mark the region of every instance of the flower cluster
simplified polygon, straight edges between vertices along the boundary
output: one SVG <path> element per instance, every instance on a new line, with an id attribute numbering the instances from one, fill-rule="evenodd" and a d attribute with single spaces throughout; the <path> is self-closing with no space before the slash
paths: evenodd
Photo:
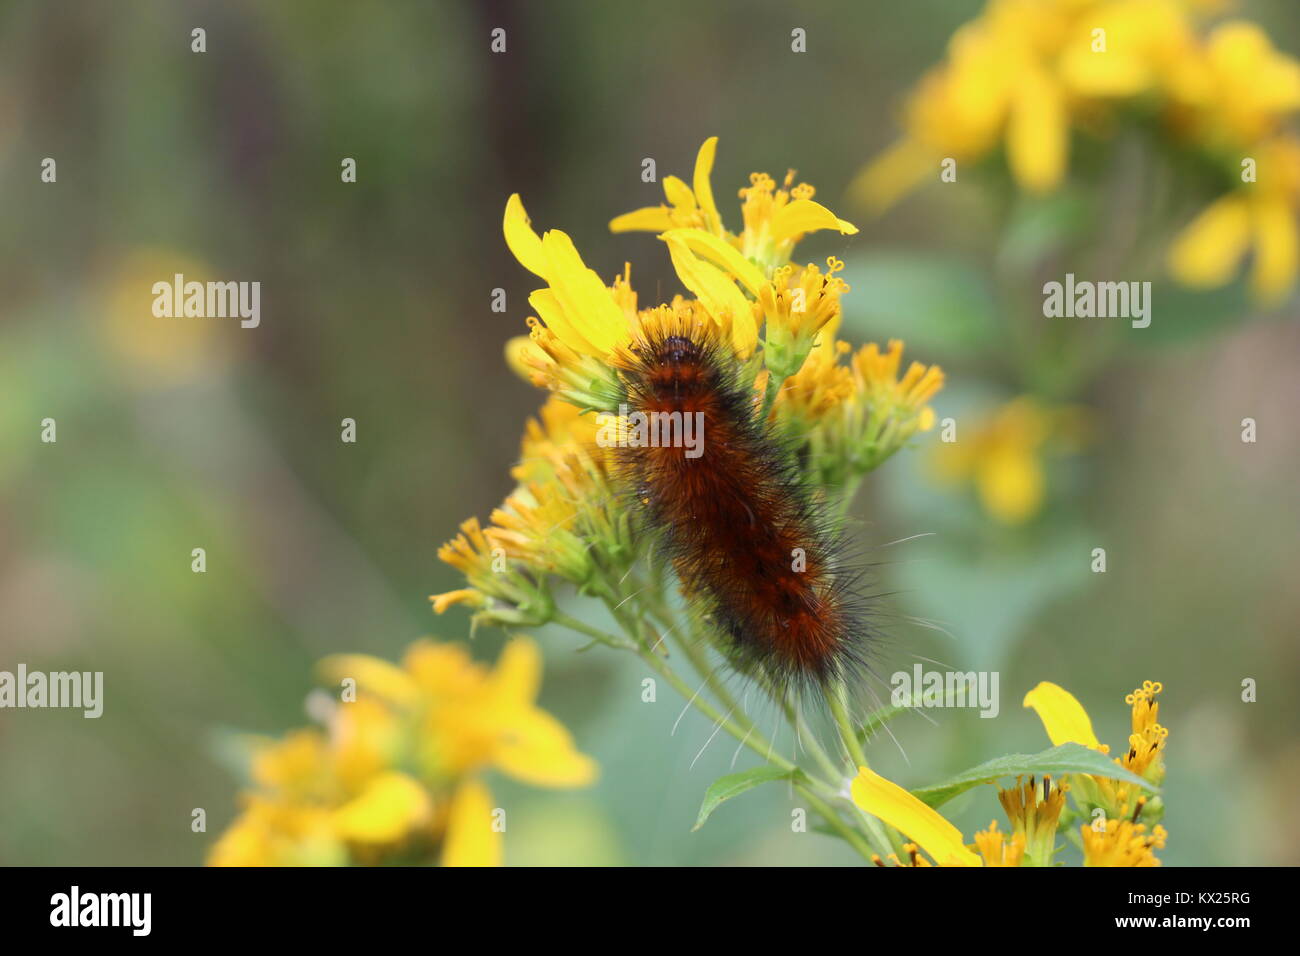
<path id="1" fill-rule="evenodd" d="M 557 229 L 536 233 L 517 194 L 507 201 L 503 225 L 506 243 L 520 264 L 546 283 L 530 295 L 530 334 L 512 340 L 505 351 L 510 366 L 527 380 L 551 393 L 538 421 L 529 424 L 515 473 L 519 486 L 485 528 L 471 518 L 439 554 L 466 576 L 468 587 L 433 597 L 437 612 L 459 602 L 475 609 L 475 621 L 530 626 L 549 620 L 555 609 L 548 582 L 552 577 L 567 580 L 583 592 L 608 597 L 640 554 L 625 513 L 616 507 L 607 455 L 597 442 L 591 412 L 618 414 L 619 370 L 632 343 L 661 329 L 708 327 L 728 346 L 738 381 L 753 387 L 755 408 L 803 444 L 813 486 L 826 495 L 841 494 L 935 420 L 927 403 L 944 383 L 942 370 L 914 362 L 902 369 L 902 342 L 891 342 L 883 353 L 874 343 L 856 351 L 836 337 L 848 285 L 839 274 L 845 264 L 831 256 L 824 267 L 790 261 L 796 242 L 819 229 L 851 235 L 858 229 L 814 200 L 815 190 L 789 172 L 781 182 L 756 172 L 739 192 L 743 228 L 729 231 L 714 201 L 711 178 L 717 140 L 710 137 L 699 150 L 691 185 L 672 175 L 664 178 L 665 203 L 615 217 L 612 231 L 656 231 L 689 297 L 678 294 L 670 302 L 640 309 L 628 267 L 608 285 L 585 263 L 568 235 Z"/>
<path id="2" fill-rule="evenodd" d="M 1300 138 L 1292 124 L 1300 103 L 1300 62 L 1277 50 L 1259 25 L 1237 18 L 1206 26 L 1202 17 L 1221 5 L 1200 0 L 990 0 L 979 17 L 960 28 L 950 40 L 947 59 L 924 78 L 910 96 L 904 112 L 905 137 L 865 168 L 856 185 L 857 193 L 875 208 L 887 207 L 929 175 L 942 160 L 977 161 L 1001 149 L 1014 180 L 1027 192 L 1046 193 L 1061 184 L 1070 161 L 1072 130 L 1088 138 L 1112 138 L 1126 123 L 1158 131 L 1163 144 L 1199 156 L 1215 167 L 1226 191 L 1188 225 L 1169 250 L 1169 266 L 1176 279 L 1193 286 L 1217 286 L 1231 280 L 1246 253 L 1254 251 L 1251 284 L 1259 298 L 1275 302 L 1293 286 L 1300 263 Z"/>
<path id="3" fill-rule="evenodd" d="M 1055 782 L 1047 774 L 1040 779 L 1018 777 L 1015 785 L 997 794 L 1010 823 L 1010 832 L 999 830 L 996 820 L 975 835 L 973 845 L 968 845 L 959 830 L 928 803 L 863 766 L 851 786 L 852 799 L 864 812 L 872 814 L 910 838 L 898 854 L 875 858 L 879 866 L 1053 866 L 1059 827 L 1075 817 L 1083 820 L 1077 832 L 1066 833 L 1082 851 L 1084 866 L 1159 866 L 1154 850 L 1164 848 L 1168 833 L 1158 823 L 1164 809 L 1158 796 L 1150 796 L 1164 779 L 1163 752 L 1168 731 L 1157 722 L 1160 684 L 1148 681 L 1125 698 L 1131 709 L 1132 732 L 1127 751 L 1113 763 L 1146 783 L 1147 787 L 1098 774 L 1070 774 L 1067 781 Z M 1036 710 L 1054 746 L 1073 742 L 1107 755 L 1110 750 L 1096 739 L 1088 713 L 1072 695 L 1057 685 L 1044 681 L 1026 695 L 1025 706 Z M 1066 794 L 1070 795 L 1074 808 L 1066 807 Z"/>
<path id="4" fill-rule="evenodd" d="M 342 689 L 340 701 L 330 700 L 322 726 L 295 730 L 281 739 L 255 741 L 250 769 L 251 787 L 242 795 L 243 811 L 212 847 L 210 865 L 330 865 L 440 862 L 444 865 L 497 865 L 502 859 L 502 836 L 482 773 L 490 768 L 535 786 L 569 788 L 591 784 L 597 773 L 594 761 L 576 750 L 569 732 L 552 716 L 536 706 L 541 670 L 540 654 L 530 639 L 513 638 L 491 671 L 472 660 L 464 646 L 424 640 L 409 647 L 401 666 L 365 655 L 337 655 L 319 665 L 323 682 Z"/>

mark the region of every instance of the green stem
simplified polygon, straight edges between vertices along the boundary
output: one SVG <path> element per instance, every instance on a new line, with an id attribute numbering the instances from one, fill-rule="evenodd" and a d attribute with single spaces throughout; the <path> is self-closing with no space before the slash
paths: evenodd
<path id="1" fill-rule="evenodd" d="M 845 747 L 856 768 L 870 768 L 854 727 L 849 718 L 845 701 L 846 691 L 843 682 L 837 682 L 834 686 L 828 687 L 824 695 Z M 878 846 L 895 847 L 897 851 L 901 851 L 901 841 L 879 819 L 857 808 L 874 843 Z"/>
<path id="2" fill-rule="evenodd" d="M 796 789 L 842 838 L 867 860 L 873 861 L 877 854 L 863 837 L 846 824 L 837 812 L 808 787 L 801 784 L 796 784 Z"/>

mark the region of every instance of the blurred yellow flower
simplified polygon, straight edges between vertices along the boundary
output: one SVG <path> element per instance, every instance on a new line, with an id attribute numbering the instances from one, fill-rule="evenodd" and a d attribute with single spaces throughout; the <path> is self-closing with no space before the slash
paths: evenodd
<path id="1" fill-rule="evenodd" d="M 1036 194 L 1054 190 L 1066 175 L 1072 127 L 1112 139 L 1124 118 L 1152 127 L 1179 150 L 1201 153 L 1237 180 L 1244 158 L 1259 162 L 1259 178 L 1214 201 L 1180 236 L 1168 254 L 1173 277 L 1195 288 L 1227 283 L 1248 251 L 1254 250 L 1253 292 L 1264 303 L 1278 303 L 1300 274 L 1300 178 L 1295 171 L 1295 133 L 1286 127 L 1300 109 L 1300 60 L 1278 50 L 1262 27 L 1244 20 L 1226 21 L 1203 33 L 1198 27 L 1199 16 L 1223 5 L 1193 0 L 989 0 L 979 17 L 959 28 L 950 40 L 947 58 L 920 81 L 904 107 L 903 138 L 862 169 L 850 190 L 875 212 L 885 209 L 926 179 L 939 179 L 940 163 L 978 161 L 1003 146 L 1007 167 L 1022 190 Z M 1010 509 L 1034 497 L 1034 470 L 1023 460 L 1006 462 Z"/>
<path id="2" fill-rule="evenodd" d="M 932 473 L 942 485 L 968 481 L 973 482 L 980 503 L 988 514 L 1004 524 L 1017 525 L 1028 521 L 1041 510 L 1046 496 L 1045 454 L 1049 451 L 1070 451 L 1082 444 L 1087 438 L 1087 419 L 1082 410 L 1074 408 L 1050 408 L 1024 395 L 1000 407 L 989 417 L 972 425 L 960 425 L 956 440 L 936 445 L 931 458 Z"/>
<path id="3" fill-rule="evenodd" d="M 534 643 L 517 637 L 505 647 L 494 669 L 475 663 L 463 646 L 422 640 L 411 646 L 400 667 L 366 655 L 338 655 L 321 661 L 322 677 L 344 688 L 342 701 L 332 707 L 325 729 L 302 729 L 257 745 L 251 765 L 252 788 L 243 798 L 244 811 L 211 848 L 210 865 L 334 865 L 441 859 L 444 865 L 497 865 L 503 852 L 490 795 L 479 774 L 493 768 L 530 784 L 551 787 L 581 787 L 596 779 L 596 763 L 576 750 L 567 729 L 536 705 L 542 661 Z"/>
<path id="4" fill-rule="evenodd" d="M 1300 108 L 1300 62 L 1275 48 L 1267 33 L 1256 24 L 1240 19 L 1219 24 L 1210 32 L 1198 54 L 1201 81 L 1182 87 L 1185 132 L 1209 146 L 1235 151 L 1244 146 L 1251 146 L 1275 134 L 1284 120 Z"/>
<path id="5" fill-rule="evenodd" d="M 106 299 L 101 332 L 110 355 L 117 359 L 124 381 L 137 388 L 169 388 L 210 378 L 225 367 L 241 338 L 228 335 L 224 322 L 202 318 L 159 318 L 152 313 L 154 282 L 169 282 L 179 273 L 194 281 L 205 282 L 211 277 L 211 267 L 193 257 L 167 248 L 143 247 L 129 250 L 111 263 L 104 280 Z"/>
<path id="6" fill-rule="evenodd" d="M 1009 169 L 1020 187 L 1029 192 L 1048 192 L 1060 184 L 1068 163 L 1071 125 L 1096 129 L 1112 103 L 1155 93 L 1186 111 L 1193 102 L 1210 111 L 1220 104 L 1202 102 L 1231 65 L 1211 41 L 1204 56 L 1186 0 L 989 0 L 980 16 L 959 28 L 950 40 L 946 61 L 924 77 L 905 104 L 904 138 L 861 171 L 852 191 L 873 210 L 886 208 L 927 177 L 937 177 L 940 160 L 975 161 L 1003 144 Z M 1260 101 L 1257 95 L 1245 98 L 1247 103 Z"/>
<path id="7" fill-rule="evenodd" d="M 1257 182 L 1242 184 L 1238 189 L 1208 206 L 1179 234 L 1169 252 L 1168 263 L 1173 276 L 1187 286 L 1202 288 L 1221 286 L 1233 278 L 1241 261 L 1253 250 L 1251 285 L 1255 296 L 1265 303 L 1276 303 L 1291 289 L 1300 270 L 1300 139 L 1288 135 L 1261 145 L 1257 151 Z"/>

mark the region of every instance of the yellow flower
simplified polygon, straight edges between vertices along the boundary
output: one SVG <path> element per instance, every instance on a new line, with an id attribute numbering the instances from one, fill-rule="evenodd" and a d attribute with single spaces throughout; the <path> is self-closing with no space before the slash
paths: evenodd
<path id="1" fill-rule="evenodd" d="M 604 357 L 629 340 L 630 329 L 627 317 L 614 294 L 584 262 L 569 236 L 560 230 L 549 230 L 540 237 L 534 231 L 518 194 L 512 194 L 507 203 L 503 223 L 503 230 L 508 247 L 522 265 L 545 281 L 548 286 L 531 294 L 529 301 L 547 327 L 569 348 L 581 354 Z"/>
<path id="2" fill-rule="evenodd" d="M 828 269 L 824 275 L 816 265 L 811 264 L 799 269 L 787 264 L 776 269 L 770 282 L 764 284 L 758 291 L 758 301 L 765 318 L 764 365 L 779 380 L 784 380 L 801 369 L 811 350 L 818 333 L 831 323 L 837 324 L 841 314 L 840 296 L 850 291 L 848 284 L 834 274 L 844 268 L 844 263 L 835 257 L 827 259 Z"/>
<path id="3" fill-rule="evenodd" d="M 342 839 L 358 843 L 383 845 L 395 843 L 411 830 L 426 825 L 433 817 L 433 802 L 428 792 L 418 781 L 406 774 L 389 770 L 373 777 L 357 796 L 333 812 L 333 827 Z"/>
<path id="4" fill-rule="evenodd" d="M 1031 775 L 1027 783 L 1022 785 L 1018 777 L 1016 787 L 1007 790 L 999 789 L 998 796 L 1011 824 L 1014 837 L 1018 838 L 1022 854 L 1031 866 L 1050 866 L 1054 854 L 1056 833 L 1068 786 L 1059 785 L 1053 789 L 1050 776 L 1044 776 L 1040 786 Z"/>
<path id="5" fill-rule="evenodd" d="M 348 849 L 334 828 L 330 811 L 323 808 L 293 804 L 251 795 L 244 800 L 244 811 L 220 836 L 208 853 L 207 864 L 211 866 L 343 866 L 348 862 Z"/>
<path id="6" fill-rule="evenodd" d="M 849 478 L 870 471 L 901 448 L 915 434 L 933 427 L 935 415 L 927 403 L 942 386 L 945 378 L 941 368 L 913 362 L 899 378 L 903 343 L 893 339 L 884 353 L 873 342 L 850 356 L 850 346 L 834 337 L 840 320 L 837 313 L 820 329 L 801 369 L 782 384 L 772 410 L 781 421 L 796 425 L 808 444 L 808 459 L 818 472 L 818 482 L 836 488 Z"/>
<path id="7" fill-rule="evenodd" d="M 840 321 L 836 317 L 822 328 L 815 337 L 806 359 L 795 374 L 786 379 L 777 398 L 774 410 L 775 414 L 787 416 L 808 424 L 829 420 L 832 415 L 842 415 L 844 406 L 859 394 L 851 367 L 842 361 L 850 352 L 849 344 L 834 337 Z M 760 385 L 766 387 L 765 379 Z"/>
<path id="8" fill-rule="evenodd" d="M 1055 190 L 1066 173 L 1072 124 L 1093 131 L 1110 129 L 1109 117 L 1115 103 L 1153 96 L 1159 109 L 1185 113 L 1196 105 L 1213 114 L 1251 118 L 1260 115 L 1259 105 L 1277 109 L 1290 93 L 1260 94 L 1253 90 L 1234 104 L 1211 102 L 1230 78 L 1242 76 L 1232 52 L 1248 45 L 1217 34 L 1205 45 L 1196 35 L 1189 9 L 1204 5 L 1180 0 L 990 0 L 980 16 L 958 29 L 950 41 L 946 60 L 923 78 L 904 106 L 904 137 L 864 169 L 854 183 L 853 192 L 872 209 L 886 209 L 925 178 L 938 178 L 940 160 L 978 161 L 1003 144 L 1009 169 L 1022 190 L 1039 193 Z M 1261 57 L 1254 80 L 1268 80 L 1289 91 L 1292 80 L 1266 45 L 1254 44 Z"/>
<path id="9" fill-rule="evenodd" d="M 1157 722 L 1158 708 L 1155 698 L 1163 689 L 1159 682 L 1147 681 L 1124 699 L 1132 709 L 1131 725 L 1132 729 L 1124 754 L 1114 762 L 1157 786 L 1164 780 L 1163 753 L 1169 732 Z M 1111 750 L 1095 738 L 1089 716 L 1076 698 L 1058 685 L 1043 681 L 1026 695 L 1023 705 L 1036 711 L 1054 745 L 1075 742 L 1108 755 Z M 1073 791 L 1077 802 L 1087 811 L 1100 807 L 1109 821 L 1122 820 L 1136 822 L 1142 816 L 1153 823 L 1161 815 L 1163 806 L 1159 797 L 1149 797 L 1138 787 L 1129 783 L 1091 775 L 1075 775 Z"/>
<path id="10" fill-rule="evenodd" d="M 1276 49 L 1268 36 L 1257 24 L 1235 19 L 1219 25 L 1208 36 L 1196 62 L 1201 74 L 1199 82 L 1184 85 L 1180 91 L 1187 114 L 1182 117 L 1185 132 L 1216 148 L 1235 150 L 1254 144 L 1276 133 L 1281 122 L 1300 108 L 1300 62 Z"/>
<path id="11" fill-rule="evenodd" d="M 944 866 L 981 866 L 981 858 L 966 846 L 959 830 L 932 808 L 902 788 L 865 767 L 861 767 L 849 787 L 853 801 L 863 811 L 878 818 L 908 836 L 938 864 Z"/>
<path id="12" fill-rule="evenodd" d="M 944 382 L 944 374 L 938 366 L 928 366 L 913 360 L 902 378 L 898 377 L 904 345 L 900 340 L 890 340 L 887 352 L 882 353 L 876 343 L 869 343 L 854 356 L 852 364 L 859 390 L 867 399 L 883 426 L 921 432 L 933 427 L 934 413 L 926 404 L 941 388 Z"/>
<path id="13" fill-rule="evenodd" d="M 852 236 L 858 229 L 812 199 L 815 189 L 807 184 L 793 185 L 794 170 L 788 172 L 780 189 L 767 173 L 751 173 L 750 185 L 741 189 L 743 229 L 738 235 L 727 230 L 714 201 L 710 180 L 718 138 L 710 137 L 698 151 L 692 187 L 675 177 L 665 177 L 664 188 L 669 205 L 643 208 L 614 218 L 610 224 L 611 231 L 653 231 L 684 241 L 692 252 L 731 273 L 755 295 L 762 276 L 788 261 L 794 246 L 807 233 L 830 228 Z M 709 237 L 723 240 L 719 243 L 709 243 Z"/>
<path id="14" fill-rule="evenodd" d="M 150 291 L 157 281 L 172 285 L 175 275 L 183 275 L 185 282 L 206 282 L 214 276 L 212 265 L 171 249 L 148 247 L 131 249 L 112 264 L 105 278 L 103 321 L 99 330 L 122 378 L 131 388 L 169 388 L 220 376 L 242 343 L 239 336 L 225 335 L 226 322 L 215 318 L 184 317 L 184 301 L 173 304 L 179 318 L 157 317 L 152 312 L 153 297 Z"/>
<path id="15" fill-rule="evenodd" d="M 1120 760 L 1126 768 L 1158 785 L 1163 779 L 1162 754 L 1169 731 L 1157 722 L 1159 704 L 1154 699 L 1163 689 L 1161 683 L 1147 681 L 1124 699 L 1132 708 L 1131 726 L 1132 732 L 1129 738 L 1129 747 Z"/>
<path id="16" fill-rule="evenodd" d="M 1019 832 L 1010 836 L 999 830 L 995 819 L 987 830 L 976 832 L 974 840 L 986 867 L 1021 867 L 1024 858 L 1026 843 L 1025 834 Z"/>
<path id="17" fill-rule="evenodd" d="M 474 622 L 535 626 L 548 621 L 554 610 L 554 603 L 543 582 L 534 581 L 509 563 L 505 545 L 483 528 L 477 518 L 471 517 L 461 524 L 459 534 L 439 548 L 437 557 L 465 575 L 469 587 L 431 596 L 434 612 L 441 614 L 455 604 L 465 604 L 475 609 Z"/>
<path id="18" fill-rule="evenodd" d="M 1058 52 L 1067 34 L 1064 11 L 1060 3 L 990 2 L 983 16 L 961 27 L 950 40 L 947 61 L 925 76 L 905 106 L 905 138 L 863 170 L 851 189 L 870 207 L 879 210 L 890 205 L 926 177 L 937 176 L 940 160 L 950 158 L 960 163 L 981 158 L 1004 139 L 1010 167 L 1023 188 L 1037 192 L 1055 187 L 1063 174 L 1068 146 L 1065 91 L 1051 70 L 1049 57 Z"/>
<path id="19" fill-rule="evenodd" d="M 357 696 L 332 706 L 325 729 L 304 729 L 258 745 L 251 766 L 253 789 L 242 798 L 243 812 L 215 844 L 208 858 L 211 865 L 335 865 L 427 860 L 438 853 L 444 865 L 498 865 L 503 851 L 490 794 L 478 775 L 491 768 L 537 786 L 572 787 L 588 785 L 596 776 L 595 762 L 575 749 L 571 736 L 556 719 L 536 706 L 541 664 L 536 647 L 527 638 L 515 638 L 506 647 L 492 670 L 474 662 L 463 646 L 422 641 L 412 645 L 400 666 L 365 655 L 336 655 L 320 663 L 324 678 L 357 689 Z"/>
<path id="20" fill-rule="evenodd" d="M 579 407 L 610 410 L 619 394 L 608 363 L 632 343 L 648 310 L 638 312 L 628 269 L 608 288 L 584 263 L 567 235 L 555 229 L 538 238 L 516 194 L 508 202 L 503 225 L 507 244 L 521 264 L 547 281 L 548 287 L 531 294 L 529 300 L 541 321 L 530 320 L 530 341 L 512 343 L 507 352 L 513 366 L 536 384 L 548 386 Z M 699 230 L 663 235 L 679 279 L 699 299 L 711 321 L 727 335 L 742 359 L 751 353 L 757 341 L 756 309 L 722 268 L 696 254 L 695 248 L 707 249 L 715 237 Z M 733 249 L 728 264 L 750 279 L 754 267 L 738 261 L 738 254 Z"/>
<path id="21" fill-rule="evenodd" d="M 619 575 L 636 557 L 629 517 L 622 510 L 612 481 L 610 452 L 598 444 L 596 416 L 584 413 L 555 394 L 541 408 L 538 419 L 527 422 L 518 465 L 511 472 L 520 485 L 491 516 L 491 524 L 483 529 L 475 518 L 463 523 L 461 534 L 438 550 L 440 559 L 464 573 L 473 587 L 433 596 L 434 609 L 439 615 L 458 602 L 476 608 L 476 621 L 522 624 L 543 622 L 554 608 L 545 588 L 545 577 L 556 574 L 583 589 L 596 584 L 594 574 L 597 567 Z M 491 603 L 495 600 L 515 606 L 514 610 Z"/>
<path id="22" fill-rule="evenodd" d="M 928 805 L 900 787 L 865 768 L 860 769 L 850 788 L 853 800 L 862 811 L 877 817 L 909 837 L 941 866 L 1050 866 L 1054 854 L 1057 825 L 1064 802 L 1064 791 L 1059 787 L 1053 789 L 1049 778 L 1044 777 L 1041 788 L 1032 777 L 1023 787 L 1018 777 L 1015 788 L 999 791 L 999 798 L 1012 825 L 1011 834 L 1000 832 L 994 820 L 987 830 L 976 832 L 974 840 L 978 855 L 966 845 L 959 830 Z M 912 865 L 927 865 L 917 862 L 914 853 Z M 891 856 L 894 865 L 899 865 L 898 860 Z"/>
<path id="23" fill-rule="evenodd" d="M 813 266 L 801 271 L 784 269 L 797 242 L 808 233 L 829 228 L 850 236 L 859 230 L 811 198 L 816 190 L 805 182 L 794 186 L 794 170 L 789 171 L 781 188 L 766 174 L 752 173 L 749 186 L 741 189 L 743 229 L 737 234 L 727 230 L 714 202 L 710 180 L 717 140 L 715 136 L 704 143 L 697 157 L 692 188 L 671 175 L 663 182 L 669 205 L 644 208 L 615 218 L 610 224 L 611 231 L 655 231 L 666 244 L 679 279 L 723 328 L 742 361 L 752 355 L 758 340 L 759 317 L 765 316 L 769 326 L 764 348 L 765 365 L 780 381 L 798 370 L 819 327 L 838 312 L 838 296 L 848 288 L 841 280 L 825 277 Z"/>
<path id="24" fill-rule="evenodd" d="M 980 502 L 987 513 L 1004 524 L 1019 525 L 1034 517 L 1042 508 L 1046 494 L 1046 477 L 1043 459 L 1046 452 L 1073 450 L 1085 441 L 1088 432 L 1087 419 L 1082 410 L 1073 408 L 1048 408 L 1026 395 L 1005 404 L 984 421 L 959 431 L 956 441 L 943 443 L 935 447 L 932 458 L 933 474 L 942 483 L 951 484 L 968 480 L 973 482 Z"/>
<path id="25" fill-rule="evenodd" d="M 1245 184 L 1208 206 L 1179 234 L 1169 252 L 1168 264 L 1175 279 L 1197 289 L 1221 286 L 1233 278 L 1241 261 L 1253 250 L 1251 287 L 1258 301 L 1275 304 L 1291 289 L 1300 270 L 1300 139 L 1286 135 L 1257 148 L 1257 182 Z"/>
<path id="26" fill-rule="evenodd" d="M 513 639 L 503 651 L 495 669 L 490 672 L 473 661 L 464 646 L 419 640 L 408 651 L 400 669 L 387 664 L 382 681 L 375 680 L 383 662 L 357 654 L 330 657 L 321 663 L 322 673 L 337 680 L 353 676 L 360 689 L 369 691 L 412 714 L 423 732 L 416 759 L 424 773 L 434 778 L 453 778 L 492 767 L 533 785 L 563 787 L 586 786 L 596 778 L 595 762 L 575 750 L 571 736 L 554 717 L 537 707 L 535 701 L 540 684 L 541 658 L 534 642 L 522 637 Z"/>
<path id="27" fill-rule="evenodd" d="M 1125 820 L 1108 819 L 1103 827 L 1096 829 L 1088 825 L 1083 825 L 1080 830 L 1084 852 L 1084 865 L 1088 867 L 1159 867 L 1162 863 L 1155 856 L 1153 850 L 1165 848 L 1167 833 L 1162 826 L 1156 825 L 1149 837 L 1146 833 L 1146 826 Z"/>

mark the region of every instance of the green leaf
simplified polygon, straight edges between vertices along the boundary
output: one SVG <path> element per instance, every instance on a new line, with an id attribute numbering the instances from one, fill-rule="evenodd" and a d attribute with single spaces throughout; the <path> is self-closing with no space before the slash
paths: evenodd
<path id="1" fill-rule="evenodd" d="M 920 705 L 920 695 L 916 695 L 910 703 L 898 705 L 888 705 L 869 714 L 858 731 L 858 738 L 864 741 L 868 740 L 895 717 L 915 707 Z"/>
<path id="2" fill-rule="evenodd" d="M 803 776 L 799 770 L 787 770 L 769 765 L 760 765 L 749 770 L 719 778 L 710 785 L 707 791 L 692 832 L 700 829 L 711 814 L 721 803 L 745 792 L 765 782 L 783 779 L 792 779 Z"/>
<path id="3" fill-rule="evenodd" d="M 1000 261 L 1007 267 L 1023 274 L 1048 258 L 1059 254 L 1066 245 L 1075 240 L 1091 227 L 1093 203 L 1081 192 L 1067 187 L 1047 197 L 1020 197 L 1002 238 L 999 250 Z"/>
<path id="4" fill-rule="evenodd" d="M 999 757 L 965 771 L 941 783 L 913 790 L 912 794 L 932 807 L 937 807 L 968 789 L 1006 777 L 1050 774 L 1057 777 L 1074 773 L 1088 774 L 1136 784 L 1150 792 L 1159 792 L 1159 788 L 1133 773 L 1120 767 L 1108 756 L 1076 743 L 1066 743 L 1033 755 L 1016 754 Z"/>
<path id="5" fill-rule="evenodd" d="M 901 714 L 924 707 L 924 696 L 922 692 L 916 690 L 909 702 L 896 705 L 892 704 L 882 707 L 868 715 L 858 730 L 859 739 L 866 742 L 881 728 Z M 955 705 L 956 693 L 950 693 L 945 696 L 943 704 L 933 706 L 940 706 L 951 707 Z"/>

